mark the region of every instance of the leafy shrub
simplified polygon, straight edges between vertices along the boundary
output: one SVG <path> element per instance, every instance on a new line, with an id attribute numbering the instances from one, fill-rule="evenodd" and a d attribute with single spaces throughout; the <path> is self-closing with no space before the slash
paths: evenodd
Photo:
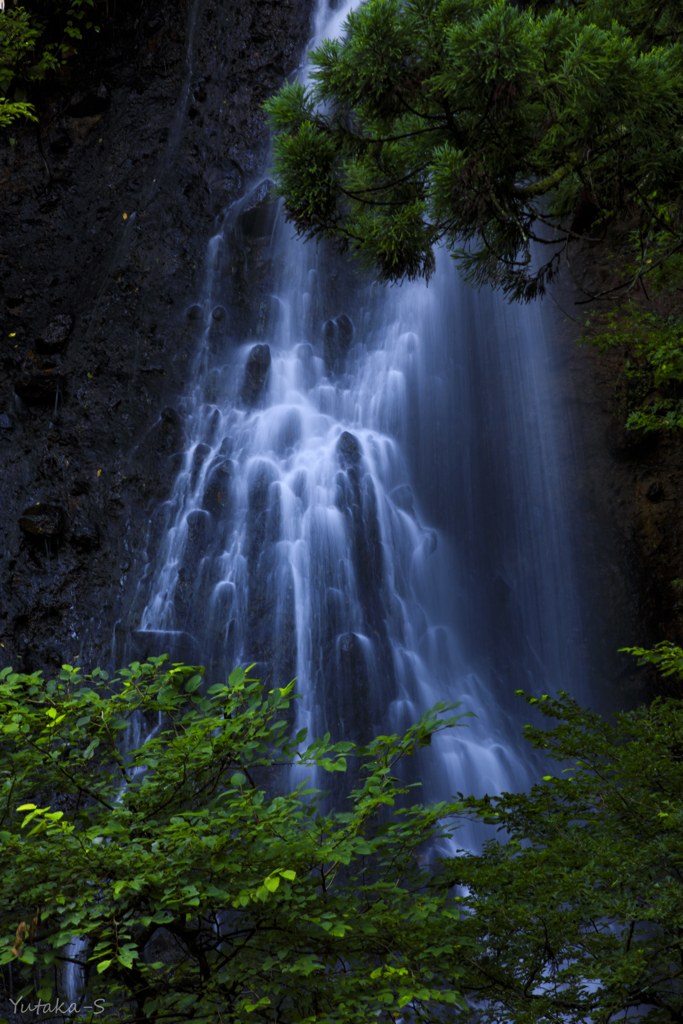
<path id="1" fill-rule="evenodd" d="M 6 126 L 21 115 L 36 121 L 33 105 L 26 102 L 32 85 L 42 80 L 50 73 L 58 72 L 76 52 L 78 45 L 83 39 L 83 30 L 100 31 L 95 16 L 95 0 L 58 0 L 47 8 L 44 19 L 22 6 L 9 8 L 0 14 L 0 126 Z"/>

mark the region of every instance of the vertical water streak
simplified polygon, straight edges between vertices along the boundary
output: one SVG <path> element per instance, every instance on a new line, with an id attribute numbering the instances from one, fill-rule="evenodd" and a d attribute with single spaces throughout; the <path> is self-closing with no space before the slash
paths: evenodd
<path id="1" fill-rule="evenodd" d="M 71 959 L 64 967 L 62 973 L 64 992 L 69 1005 L 75 1004 L 79 1005 L 82 997 L 85 978 L 85 968 L 79 964 L 84 964 L 86 951 L 88 947 L 87 939 L 81 937 L 74 937 L 65 948 L 65 955 Z"/>

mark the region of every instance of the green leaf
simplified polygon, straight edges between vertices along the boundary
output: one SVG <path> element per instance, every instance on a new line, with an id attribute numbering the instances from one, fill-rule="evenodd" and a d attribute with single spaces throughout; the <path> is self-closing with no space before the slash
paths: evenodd
<path id="1" fill-rule="evenodd" d="M 203 679 L 201 675 L 196 675 L 186 682 L 185 687 L 185 691 L 188 693 L 193 693 L 202 685 Z"/>
<path id="2" fill-rule="evenodd" d="M 87 760 L 91 758 L 95 750 L 100 744 L 100 739 L 96 735 L 90 742 L 86 748 L 83 753 L 83 758 Z"/>

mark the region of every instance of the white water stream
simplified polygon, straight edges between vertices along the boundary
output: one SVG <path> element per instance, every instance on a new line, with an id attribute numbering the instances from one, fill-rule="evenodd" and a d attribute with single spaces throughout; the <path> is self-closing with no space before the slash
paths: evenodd
<path id="1" fill-rule="evenodd" d="M 148 567 L 137 588 L 145 610 L 133 626 L 138 645 L 198 653 L 214 677 L 228 674 L 235 664 L 256 662 L 264 682 L 280 686 L 297 677 L 299 722 L 317 734 L 363 740 L 377 731 L 400 730 L 437 699 L 458 699 L 478 717 L 440 742 L 420 770 L 430 798 L 527 786 L 531 762 L 518 737 L 527 709 L 512 693 L 519 687 L 544 692 L 567 688 L 580 698 L 583 669 L 579 606 L 567 525 L 560 452 L 564 425 L 553 395 L 557 390 L 541 307 L 508 306 L 490 292 L 474 293 L 460 284 L 452 262 L 440 257 L 434 282 L 381 290 L 326 258 L 316 246 L 295 240 L 280 214 L 274 220 L 268 251 L 273 258 L 272 288 L 258 329 L 241 327 L 229 293 L 235 240 L 244 246 L 247 273 L 263 259 L 263 248 L 244 234 L 255 193 L 227 211 L 208 245 L 206 279 L 194 313 L 201 331 L 192 383 L 181 404 L 187 450 L 171 494 L 151 522 Z M 315 38 L 341 33 L 351 2 L 332 10 L 321 0 L 315 18 Z"/>

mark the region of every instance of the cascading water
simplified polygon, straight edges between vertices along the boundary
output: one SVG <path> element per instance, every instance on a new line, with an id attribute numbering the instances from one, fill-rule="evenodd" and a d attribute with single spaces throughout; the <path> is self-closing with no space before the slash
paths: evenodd
<path id="1" fill-rule="evenodd" d="M 441 258 L 434 284 L 376 289 L 315 247 L 293 239 L 263 183 L 225 214 L 209 244 L 204 289 L 190 316 L 200 331 L 193 380 L 179 412 L 164 413 L 171 429 L 184 432 L 184 456 L 171 494 L 151 521 L 147 572 L 139 582 L 133 636 L 141 654 L 167 650 L 227 675 L 234 665 L 256 662 L 265 683 L 282 686 L 296 675 L 300 721 L 314 733 L 363 740 L 376 731 L 398 730 L 438 699 L 458 699 L 477 716 L 466 729 L 441 740 L 422 773 L 430 795 L 524 787 L 529 769 L 511 699 L 515 688 L 576 691 L 582 672 L 579 615 L 564 513 L 557 439 L 560 424 L 540 311 L 506 306 L 494 296 L 460 286 L 452 263 Z M 244 280 L 262 278 L 266 246 L 276 268 L 255 318 L 246 323 L 239 300 Z M 333 11 L 321 0 L 316 17 L 316 37 L 340 33 L 351 2 Z M 236 245 L 244 257 L 239 267 L 233 259 Z"/>

